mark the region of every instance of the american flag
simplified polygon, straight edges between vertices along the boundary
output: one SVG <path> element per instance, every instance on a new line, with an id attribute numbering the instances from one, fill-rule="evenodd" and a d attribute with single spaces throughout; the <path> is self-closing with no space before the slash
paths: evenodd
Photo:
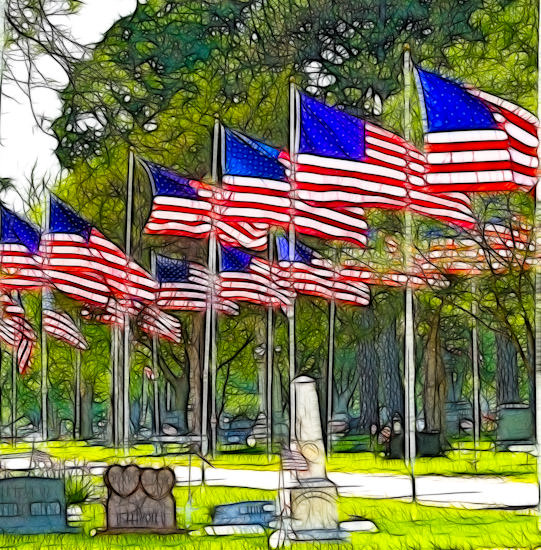
<path id="1" fill-rule="evenodd" d="M 276 269 L 267 261 L 240 250 L 229 247 L 221 246 L 219 282 L 219 297 L 224 300 L 244 301 L 267 306 L 280 307 L 286 311 L 293 305 L 294 296 L 291 290 L 281 287 L 277 281 L 279 276 Z"/>
<path id="2" fill-rule="evenodd" d="M 292 197 L 291 188 L 284 164 L 287 154 L 262 142 L 230 130 L 225 130 L 225 143 L 223 173 L 223 182 L 221 215 L 227 219 L 238 220 L 258 219 L 258 223 L 266 223 L 270 225 L 286 227 L 292 220 L 298 233 L 327 239 L 348 241 L 358 246 L 365 246 L 367 227 L 363 209 L 359 207 L 351 207 L 338 212 L 334 209 L 312 204 Z"/>
<path id="3" fill-rule="evenodd" d="M 201 182 L 184 177 L 171 170 L 148 161 L 139 160 L 148 174 L 152 187 L 154 197 L 150 216 L 143 231 L 148 234 L 190 237 L 195 238 L 207 238 L 212 230 L 214 225 L 217 235 L 222 241 L 233 246 L 241 246 L 257 250 L 261 250 L 267 247 L 267 226 L 251 221 L 225 221 L 219 218 L 216 214 L 218 200 L 216 189 Z"/>
<path id="4" fill-rule="evenodd" d="M 538 174 L 538 162 L 537 153 L 539 120 L 528 111 L 496 96 L 465 86 L 428 71 L 417 69 L 421 102 L 424 106 L 425 131 L 425 148 L 427 152 L 428 172 L 426 178 L 431 189 L 438 191 L 458 191 L 477 192 L 513 190 L 520 187 L 531 188 L 536 185 Z"/>
<path id="5" fill-rule="evenodd" d="M 43 327 L 46 333 L 53 337 L 66 343 L 79 350 L 86 350 L 88 345 L 80 330 L 73 321 L 71 317 L 66 313 L 61 313 L 51 309 L 44 309 L 42 316 Z"/>
<path id="6" fill-rule="evenodd" d="M 38 253 L 40 238 L 40 233 L 35 227 L 6 208 L 0 205 L 0 288 L 7 290 L 19 290 L 39 288 L 45 283 Z"/>
<path id="7" fill-rule="evenodd" d="M 340 272 L 340 268 L 336 268 L 331 262 L 321 257 L 318 253 L 299 241 L 295 242 L 295 256 L 291 265 L 288 239 L 282 236 L 276 238 L 278 253 L 278 263 L 281 269 L 279 283 L 286 287 L 293 287 L 297 293 L 322 297 L 330 300 L 334 299 L 347 304 L 366 306 L 370 301 L 370 294 L 369 287 L 363 282 L 345 279 Z"/>
<path id="8" fill-rule="evenodd" d="M 50 226 L 42 241 L 41 251 L 44 264 L 44 270 L 58 290 L 62 291 L 77 299 L 102 307 L 106 305 L 111 293 L 123 300 L 153 301 L 157 283 L 148 272 L 127 257 L 123 251 L 57 198 L 53 196 L 50 207 Z"/>
<path id="9" fill-rule="evenodd" d="M 43 270 L 48 279 L 58 290 L 79 301 L 98 307 L 105 307 L 111 293 L 100 270 L 94 262 L 94 255 L 91 249 L 90 238 L 92 229 L 91 225 L 56 198 L 52 197 L 50 208 L 50 222 L 48 230 L 42 237 L 40 248 Z"/>
<path id="10" fill-rule="evenodd" d="M 295 177 L 296 197 L 315 205 L 322 204 L 342 210 L 351 206 L 368 208 L 399 209 L 410 208 L 412 211 L 469 228 L 474 222 L 467 195 L 457 193 L 436 194 L 425 186 L 425 157 L 412 145 L 398 135 L 318 101 L 303 94 L 299 94 L 299 134 L 295 164 L 290 174 Z M 284 163 L 290 163 L 288 155 L 283 153 Z"/>
<path id="11" fill-rule="evenodd" d="M 156 295 L 156 305 L 164 310 L 184 310 L 205 311 L 210 294 L 210 277 L 207 267 L 200 264 L 183 259 L 175 259 L 160 255 L 156 255 L 156 275 L 159 285 Z M 238 305 L 229 300 L 220 300 L 217 296 L 214 304 L 217 310 L 230 314 L 235 314 L 239 312 Z"/>
<path id="12" fill-rule="evenodd" d="M 224 129 L 224 145 L 222 172 L 221 208 L 220 213 L 223 219 L 231 219 L 235 221 L 257 220 L 270 225 L 288 226 L 291 220 L 290 185 L 284 169 L 279 160 L 280 151 L 261 142 L 229 129 Z"/>
<path id="13" fill-rule="evenodd" d="M 32 359 L 36 341 L 36 336 L 32 327 L 26 318 L 25 312 L 20 302 L 20 298 L 16 299 L 9 294 L 2 294 L 0 297 L 0 339 L 5 343 L 16 350 L 16 359 L 19 372 L 23 375 L 28 368 Z"/>

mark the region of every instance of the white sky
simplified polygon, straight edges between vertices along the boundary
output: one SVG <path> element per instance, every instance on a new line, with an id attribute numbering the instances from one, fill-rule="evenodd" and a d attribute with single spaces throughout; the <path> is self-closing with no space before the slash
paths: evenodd
<path id="1" fill-rule="evenodd" d="M 60 169 L 54 153 L 56 146 L 56 140 L 42 132 L 34 120 L 28 99 L 12 82 L 5 82 L 2 91 L 2 98 L 0 118 L 0 177 L 10 177 L 19 188 L 25 185 L 35 164 L 37 177 L 46 175 L 56 178 Z M 100 41 L 103 35 L 116 20 L 133 12 L 136 6 L 136 0 L 85 0 L 84 5 L 76 15 L 70 17 L 68 23 L 75 39 L 87 45 Z M 47 118 L 54 118 L 60 113 L 61 103 L 56 92 L 48 90 L 38 90 L 32 97 L 37 116 L 44 114 Z M 41 59 L 38 67 L 47 78 L 64 85 L 67 81 L 61 68 L 53 60 Z M 20 205 L 15 194 L 11 193 L 1 198 L 18 210 Z"/>

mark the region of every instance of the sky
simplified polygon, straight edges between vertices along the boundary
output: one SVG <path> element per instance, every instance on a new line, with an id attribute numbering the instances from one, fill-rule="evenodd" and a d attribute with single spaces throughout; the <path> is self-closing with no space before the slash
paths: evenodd
<path id="1" fill-rule="evenodd" d="M 60 173 L 60 168 L 54 153 L 56 146 L 56 140 L 42 131 L 33 116 L 29 101 L 21 90 L 13 83 L 8 81 L 3 83 L 0 119 L 0 177 L 9 177 L 19 189 L 26 187 L 34 165 L 36 177 L 50 177 L 53 181 Z M 70 16 L 66 23 L 77 41 L 89 45 L 100 41 L 104 34 L 116 20 L 133 12 L 137 4 L 136 0 L 85 0 L 84 4 L 77 14 Z M 54 118 L 60 113 L 61 103 L 57 93 L 51 90 L 39 90 L 33 94 L 33 105 L 37 116 L 44 115 L 48 118 Z M 68 82 L 61 68 L 51 59 L 44 58 L 39 61 L 39 68 L 48 79 L 63 86 Z M 15 209 L 20 210 L 22 205 L 16 194 L 11 192 L 0 198 Z M 19 74 L 24 68 L 22 64 L 13 68 Z"/>

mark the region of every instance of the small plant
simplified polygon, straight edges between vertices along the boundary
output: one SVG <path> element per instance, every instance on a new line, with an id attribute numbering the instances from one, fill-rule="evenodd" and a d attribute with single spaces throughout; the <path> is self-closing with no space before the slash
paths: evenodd
<path id="1" fill-rule="evenodd" d="M 68 474 L 65 479 L 65 492 L 66 504 L 67 506 L 84 503 L 91 498 L 93 493 L 93 487 L 91 479 L 81 475 Z"/>

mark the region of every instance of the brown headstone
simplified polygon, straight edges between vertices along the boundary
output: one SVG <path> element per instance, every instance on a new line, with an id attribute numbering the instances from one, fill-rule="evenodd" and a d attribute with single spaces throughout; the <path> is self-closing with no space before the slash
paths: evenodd
<path id="1" fill-rule="evenodd" d="M 108 488 L 107 511 L 107 531 L 142 531 L 154 533 L 169 533 L 177 531 L 176 520 L 176 506 L 172 492 L 175 482 L 174 472 L 168 468 L 156 469 L 148 468 L 142 469 L 135 465 L 125 466 L 114 465 L 108 468 L 103 477 Z"/>

